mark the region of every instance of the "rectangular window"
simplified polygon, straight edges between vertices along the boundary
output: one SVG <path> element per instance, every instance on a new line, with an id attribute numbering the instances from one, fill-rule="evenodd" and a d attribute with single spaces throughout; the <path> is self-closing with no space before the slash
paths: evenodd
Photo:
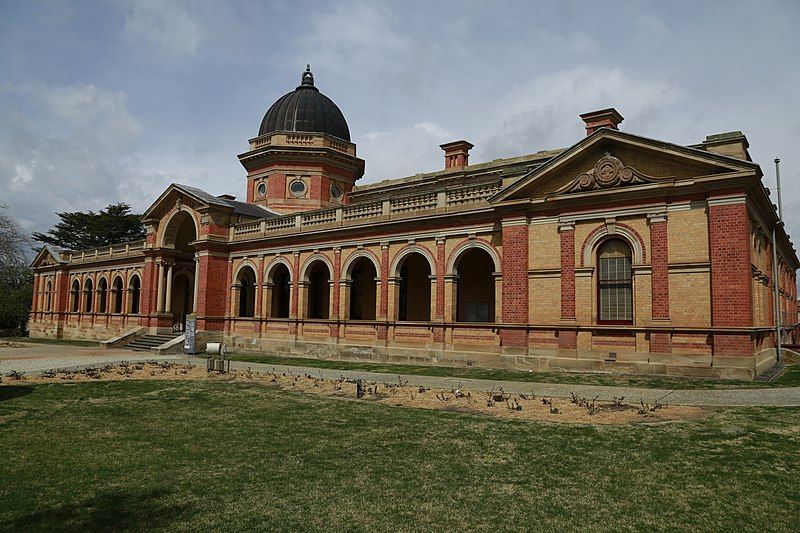
<path id="1" fill-rule="evenodd" d="M 630 259 L 626 257 L 601 257 L 599 261 L 599 315 L 600 321 L 616 321 L 631 322 L 633 317 L 632 300 L 632 275 Z"/>

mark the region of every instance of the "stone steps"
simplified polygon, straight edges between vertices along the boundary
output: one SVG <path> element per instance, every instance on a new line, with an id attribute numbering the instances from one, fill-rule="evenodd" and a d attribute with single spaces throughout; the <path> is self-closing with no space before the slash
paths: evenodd
<path id="1" fill-rule="evenodd" d="M 135 351 L 150 352 L 152 348 L 157 347 L 178 337 L 180 333 L 176 334 L 169 334 L 147 335 L 138 338 L 124 345 L 123 348 Z"/>

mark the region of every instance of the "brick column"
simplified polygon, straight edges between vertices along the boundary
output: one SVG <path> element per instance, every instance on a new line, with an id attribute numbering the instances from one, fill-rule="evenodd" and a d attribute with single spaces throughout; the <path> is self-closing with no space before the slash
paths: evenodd
<path id="1" fill-rule="evenodd" d="M 753 327 L 749 218 L 744 196 L 709 199 L 708 216 L 710 251 L 712 327 Z M 713 355 L 753 356 L 753 341 L 749 334 L 715 334 L 713 341 Z"/>
<path id="2" fill-rule="evenodd" d="M 265 282 L 264 275 L 264 269 L 265 259 L 263 254 L 259 254 L 258 259 L 258 271 L 256 274 L 256 279 L 255 288 L 256 292 L 255 313 L 256 319 L 254 327 L 254 332 L 261 334 L 263 322 L 263 306 Z"/>
<path id="3" fill-rule="evenodd" d="M 561 252 L 561 319 L 562 323 L 574 324 L 576 319 L 575 300 L 575 222 L 560 223 L 558 229 L 560 234 Z M 558 335 L 558 349 L 577 349 L 577 330 L 559 330 Z"/>
<path id="4" fill-rule="evenodd" d="M 378 320 L 386 321 L 388 318 L 388 295 L 389 289 L 388 284 L 389 270 L 389 246 L 388 242 L 382 242 L 381 247 L 380 280 L 380 303 Z M 377 340 L 388 340 L 388 325 L 379 325 L 377 332 Z"/>
<path id="5" fill-rule="evenodd" d="M 332 284 L 332 308 L 331 319 L 338 320 L 340 312 L 341 290 L 340 282 L 341 278 L 341 247 L 334 247 L 334 254 L 333 275 Z M 339 338 L 339 324 L 330 324 L 330 337 Z"/>
<path id="6" fill-rule="evenodd" d="M 292 274 L 290 317 L 294 319 L 297 319 L 299 315 L 298 311 L 299 307 L 299 293 L 300 259 L 300 252 L 296 250 L 293 254 Z M 289 333 L 295 335 L 297 334 L 297 322 L 295 321 L 289 324 Z"/>
<path id="7" fill-rule="evenodd" d="M 224 305 L 224 329 L 227 333 L 231 331 L 233 314 L 232 311 L 232 300 L 233 284 L 231 280 L 233 259 L 228 257 L 225 279 L 222 285 L 225 294 Z"/>
<path id="8" fill-rule="evenodd" d="M 663 213 L 648 216 L 650 228 L 651 265 L 652 269 L 651 280 L 652 320 L 655 325 L 662 324 L 669 325 L 669 293 L 667 215 Z M 671 337 L 669 333 L 654 333 L 650 334 L 650 351 L 656 353 L 671 353 Z"/>
<path id="9" fill-rule="evenodd" d="M 389 312 L 389 242 L 381 242 L 381 302 L 379 310 L 380 314 L 377 320 L 388 320 Z M 384 341 L 388 339 L 389 335 L 389 325 L 378 326 L 378 340 Z"/>
<path id="10" fill-rule="evenodd" d="M 504 323 L 519 324 L 527 325 L 529 321 L 528 312 L 529 301 L 528 274 L 528 227 L 527 218 L 523 217 L 502 219 L 502 319 Z M 518 347 L 527 347 L 527 329 L 502 329 L 500 333 L 501 346 Z"/>
<path id="11" fill-rule="evenodd" d="M 34 275 L 33 287 L 32 292 L 31 314 L 34 316 L 33 320 L 36 321 L 35 314 L 40 309 L 39 300 L 39 295 L 40 287 L 39 289 L 40 281 L 40 276 L 38 273 Z"/>
<path id="12" fill-rule="evenodd" d="M 439 322 L 444 322 L 445 318 L 445 274 L 446 264 L 445 237 L 441 236 L 436 238 L 436 258 L 434 275 L 436 279 L 435 286 L 435 306 L 433 316 L 433 320 Z M 444 343 L 445 339 L 444 327 L 433 327 L 433 341 L 437 343 Z"/>

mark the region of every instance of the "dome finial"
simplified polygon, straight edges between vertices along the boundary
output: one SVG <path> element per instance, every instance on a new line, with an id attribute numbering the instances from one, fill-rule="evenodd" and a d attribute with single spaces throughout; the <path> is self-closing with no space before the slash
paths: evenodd
<path id="1" fill-rule="evenodd" d="M 306 70 L 303 73 L 301 77 L 301 86 L 314 86 L 314 78 L 312 73 L 310 69 L 310 64 L 307 64 Z"/>

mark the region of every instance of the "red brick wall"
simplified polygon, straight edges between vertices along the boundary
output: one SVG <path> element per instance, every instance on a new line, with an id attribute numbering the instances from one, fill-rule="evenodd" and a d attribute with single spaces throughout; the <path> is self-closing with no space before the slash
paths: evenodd
<path id="1" fill-rule="evenodd" d="M 561 319 L 573 319 L 576 317 L 575 308 L 575 235 L 574 228 L 571 229 L 565 228 L 560 230 L 561 252 Z"/>
<path id="2" fill-rule="evenodd" d="M 753 318 L 749 220 L 746 204 L 743 202 L 719 205 L 710 205 L 708 210 L 711 272 L 712 322 L 713 327 L 753 327 Z M 749 335 L 719 335 L 714 335 L 714 345 L 713 350 L 715 355 L 753 355 L 753 343 Z"/>
<path id="3" fill-rule="evenodd" d="M 528 324 L 528 228 L 527 223 L 513 225 L 505 225 L 502 229 L 502 319 L 504 323 L 511 323 Z M 525 347 L 527 343 L 527 330 L 501 330 L 501 344 L 507 346 Z"/>
<path id="4" fill-rule="evenodd" d="M 255 195 L 254 191 L 255 187 L 255 180 L 251 179 L 247 179 L 247 193 L 246 197 L 247 197 L 246 201 L 250 203 L 252 203 L 255 199 Z"/>
<path id="5" fill-rule="evenodd" d="M 220 317 L 226 314 L 226 303 L 230 293 L 228 263 L 227 258 L 207 255 L 200 255 L 198 264 L 199 272 L 199 285 L 197 310 L 198 318 L 198 330 L 221 330 L 224 326 L 223 322 L 209 320 L 209 317 Z"/>
<path id="6" fill-rule="evenodd" d="M 380 274 L 380 293 L 379 316 L 377 317 L 379 320 L 388 318 L 388 290 L 389 248 L 388 244 L 381 244 L 381 251 Z M 388 330 L 387 326 L 378 326 L 377 338 L 380 340 L 386 340 L 388 337 Z"/>
<path id="7" fill-rule="evenodd" d="M 650 240 L 652 275 L 652 319 L 657 320 L 669 320 L 669 291 L 667 221 L 663 220 L 651 221 L 650 228 Z M 652 333 L 650 337 L 650 351 L 657 353 L 671 353 L 669 333 Z"/>

